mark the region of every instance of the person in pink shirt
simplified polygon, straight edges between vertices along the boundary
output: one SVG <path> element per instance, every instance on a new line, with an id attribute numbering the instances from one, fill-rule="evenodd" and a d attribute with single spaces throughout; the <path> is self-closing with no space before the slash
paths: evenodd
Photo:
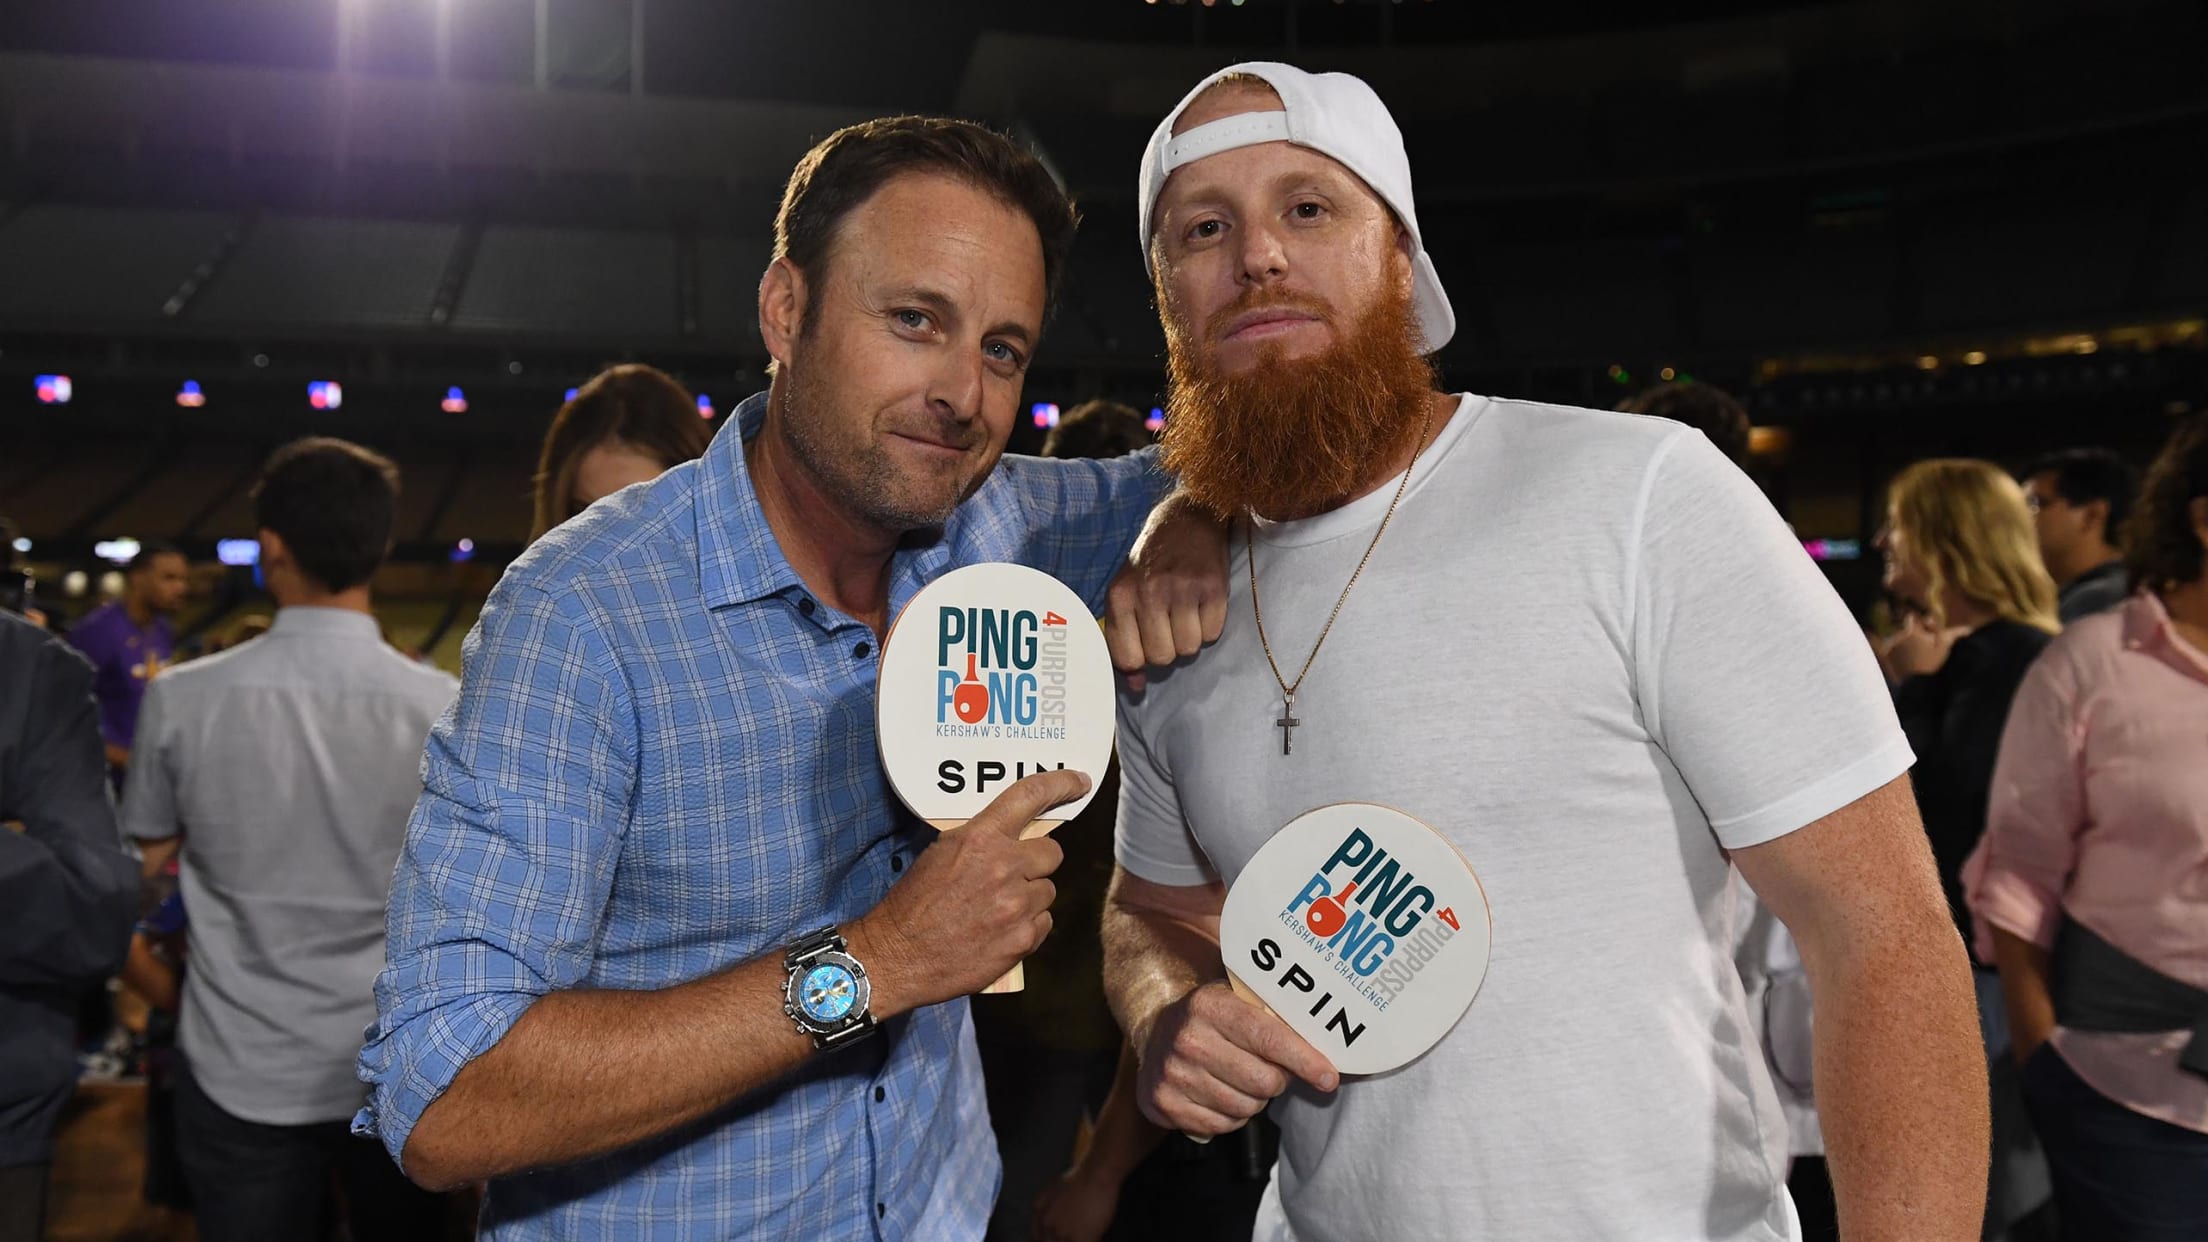
<path id="1" fill-rule="evenodd" d="M 2127 567 L 2140 590 L 2118 609 L 2081 620 L 2056 640 L 2029 672 L 2013 704 L 1997 761 L 1986 834 L 1964 870 L 1978 953 L 1997 962 L 2028 1108 L 2046 1149 L 2065 1239 L 2111 1242 L 2172 1242 L 2208 1238 L 2208 653 L 2208 418 L 2181 427 L 2150 471 L 2125 539 Z"/>

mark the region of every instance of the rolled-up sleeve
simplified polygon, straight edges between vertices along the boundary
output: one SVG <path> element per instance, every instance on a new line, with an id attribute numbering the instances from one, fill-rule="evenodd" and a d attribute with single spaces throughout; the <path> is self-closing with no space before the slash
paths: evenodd
<path id="1" fill-rule="evenodd" d="M 2065 646 L 2059 644 L 2034 664 L 2022 683 L 2009 712 L 1993 774 L 1986 832 L 1961 871 L 1966 900 L 1973 916 L 1973 945 L 1982 961 L 1993 962 L 1993 927 L 2050 949 L 2062 917 L 2062 895 L 2077 861 L 2079 838 L 2086 826 L 2083 735 L 2077 708 L 2078 678 Z"/>
<path id="2" fill-rule="evenodd" d="M 1026 518 L 1027 537 L 1020 562 L 1053 575 L 1081 596 L 1093 613 L 1101 613 L 1110 581 L 1132 548 L 1151 511 L 1171 492 L 1175 481 L 1159 467 L 1156 448 L 1106 460 L 1006 457 L 998 470 L 1015 489 Z"/>
<path id="3" fill-rule="evenodd" d="M 574 591 L 553 595 L 510 578 L 494 593 L 465 648 L 462 693 L 429 737 L 423 764 L 424 784 L 394 876 L 387 925 L 387 964 L 375 983 L 377 1014 L 357 1066 L 371 1092 L 354 1130 L 380 1138 L 396 1161 L 420 1117 L 467 1063 L 499 1041 L 537 998 L 585 980 L 628 820 L 637 769 L 635 705 L 599 624 Z"/>

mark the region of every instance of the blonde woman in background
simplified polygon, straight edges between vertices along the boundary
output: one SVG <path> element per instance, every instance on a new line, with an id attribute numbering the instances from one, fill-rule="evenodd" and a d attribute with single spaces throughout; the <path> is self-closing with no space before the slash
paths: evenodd
<path id="1" fill-rule="evenodd" d="M 1884 585 L 1906 619 L 1892 636 L 1876 644 L 1880 664 L 1894 684 L 1897 711 L 1916 758 L 1913 787 L 1957 928 L 1968 939 L 1961 869 L 1984 832 L 1994 767 L 2010 705 L 2028 669 L 2058 631 L 2056 587 L 2043 566 L 2024 494 L 2013 478 L 1992 463 L 1967 459 L 1934 459 L 1909 466 L 1890 484 L 1887 517 L 1877 542 L 1885 560 Z M 2050 1198 L 2049 1176 L 2018 1092 L 1998 978 L 1988 962 L 1973 961 L 1981 1026 L 1989 1057 L 1994 1137 L 1985 1237 L 2021 1241 L 2052 1236 L 2038 1211 Z"/>
<path id="2" fill-rule="evenodd" d="M 650 481 L 674 465 L 702 456 L 712 436 L 712 426 L 701 416 L 691 394 L 666 373 L 642 364 L 624 364 L 605 370 L 580 387 L 555 416 L 544 441 L 536 476 L 531 543 L 606 495 L 636 483 Z"/>

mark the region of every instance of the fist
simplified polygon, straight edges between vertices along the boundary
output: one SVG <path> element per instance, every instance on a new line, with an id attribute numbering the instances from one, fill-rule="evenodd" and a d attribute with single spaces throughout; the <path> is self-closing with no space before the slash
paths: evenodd
<path id="1" fill-rule="evenodd" d="M 1195 654 L 1221 634 L 1227 614 L 1229 546 L 1226 525 L 1177 493 L 1163 501 L 1152 515 L 1126 566 L 1111 584 L 1107 595 L 1106 638 L 1115 666 L 1126 675 L 1130 689 L 1142 689 L 1144 667 L 1166 665 Z"/>
<path id="2" fill-rule="evenodd" d="M 1326 1058 L 1270 1011 L 1233 993 L 1228 983 L 1220 982 L 1200 986 L 1160 1013 L 1146 1040 L 1138 1078 L 1137 1100 L 1142 1110 L 1154 1123 L 1201 1139 L 1238 1129 L 1298 1078 L 1320 1091 L 1333 1091 L 1340 1077 Z"/>
<path id="3" fill-rule="evenodd" d="M 1089 787 L 1089 777 L 1073 770 L 1042 772 L 1014 783 L 963 828 L 947 833 L 928 848 L 850 935 L 855 955 L 870 968 L 877 1017 L 979 991 L 1035 950 L 1049 931 L 1055 887 L 1049 879 L 1063 859 L 1060 847 L 1046 836 L 1025 837 L 1032 823 L 1049 809 L 1080 797 Z"/>

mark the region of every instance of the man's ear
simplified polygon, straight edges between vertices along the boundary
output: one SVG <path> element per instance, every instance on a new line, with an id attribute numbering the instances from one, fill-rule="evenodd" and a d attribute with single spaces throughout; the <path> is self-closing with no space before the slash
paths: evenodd
<path id="1" fill-rule="evenodd" d="M 260 548 L 260 562 L 264 570 L 270 565 L 286 563 L 289 559 L 288 549 L 280 535 L 270 529 L 262 528 L 258 533 Z"/>
<path id="2" fill-rule="evenodd" d="M 789 364 L 793 345 L 801 333 L 808 298 L 811 294 L 804 275 L 787 257 L 774 259 L 760 281 L 758 297 L 758 314 L 761 339 L 770 357 L 777 365 Z"/>
<path id="3" fill-rule="evenodd" d="M 2077 506 L 2089 530 L 2095 534 L 2105 537 L 2109 512 L 2109 502 L 2105 499 L 2098 499 Z"/>

